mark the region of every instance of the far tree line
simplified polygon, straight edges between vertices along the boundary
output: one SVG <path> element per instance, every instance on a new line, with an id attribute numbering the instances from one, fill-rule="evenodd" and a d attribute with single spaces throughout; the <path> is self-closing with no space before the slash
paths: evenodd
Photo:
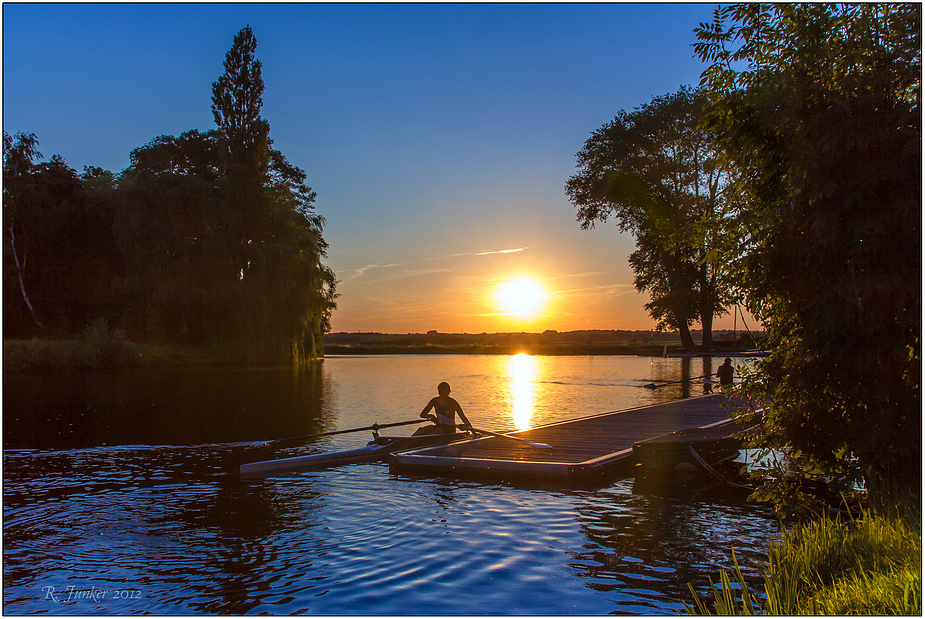
<path id="1" fill-rule="evenodd" d="M 131 151 L 129 167 L 118 174 L 92 166 L 76 173 L 59 155 L 40 162 L 39 141 L 33 133 L 3 134 L 4 338 L 65 335 L 102 322 L 137 339 L 209 347 L 228 359 L 253 362 L 302 360 L 317 357 L 335 305 L 335 274 L 321 262 L 328 248 L 322 234 L 324 220 L 314 209 L 315 193 L 306 183 L 306 174 L 272 146 L 268 122 L 260 116 L 264 86 L 253 33 L 248 26 L 237 34 L 224 62 L 224 72 L 212 86 L 212 110 L 217 128 L 205 131 L 191 130 L 177 136 L 162 135 Z"/>
<path id="2" fill-rule="evenodd" d="M 636 238 L 636 251 L 629 257 L 637 289 L 651 295 L 646 308 L 662 328 L 679 330 L 687 346 L 694 347 L 687 329 L 697 319 L 703 326 L 703 348 L 709 348 L 712 318 L 740 302 L 761 322 L 775 350 L 746 381 L 746 392 L 769 405 L 761 445 L 807 456 L 813 466 L 849 487 L 862 481 L 876 501 L 920 500 L 921 466 L 921 4 L 769 4 L 751 3 L 719 6 L 712 21 L 696 29 L 695 53 L 708 65 L 699 86 L 657 97 L 596 130 L 578 154 L 578 170 L 565 187 L 584 229 L 612 219 Z M 793 490 L 793 480 L 780 477 L 777 496 Z"/>

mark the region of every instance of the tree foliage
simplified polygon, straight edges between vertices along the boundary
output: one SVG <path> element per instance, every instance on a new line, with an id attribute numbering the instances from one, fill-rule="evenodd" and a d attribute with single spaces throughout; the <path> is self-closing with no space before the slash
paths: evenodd
<path id="1" fill-rule="evenodd" d="M 226 54 L 223 73 L 212 86 L 212 112 L 217 127 L 220 176 L 223 196 L 234 215 L 238 265 L 243 276 L 251 269 L 250 252 L 254 237 L 265 236 L 261 226 L 265 221 L 261 216 L 262 206 L 267 197 L 264 193 L 269 166 L 270 124 L 260 116 L 264 86 L 260 62 L 256 58 L 257 41 L 248 25 L 236 34 L 232 48 Z"/>
<path id="2" fill-rule="evenodd" d="M 119 250 L 126 262 L 127 275 L 122 281 L 122 291 L 128 301 L 124 322 L 131 332 L 154 338 L 202 345 L 226 332 L 229 304 L 236 301 L 228 286 L 236 281 L 236 265 L 232 258 L 234 242 L 228 237 L 232 219 L 217 194 L 216 133 L 192 131 L 178 137 L 161 136 L 131 152 L 131 166 L 122 173 L 119 183 L 120 206 L 116 212 L 115 225 Z"/>
<path id="3" fill-rule="evenodd" d="M 36 157 L 41 156 L 37 150 L 38 142 L 35 134 L 18 133 L 14 138 L 4 131 L 3 136 L 3 210 L 4 236 L 3 255 L 4 277 L 4 309 L 8 316 L 21 314 L 23 305 L 28 310 L 33 324 L 41 326 L 26 287 L 26 275 L 28 236 L 27 231 L 32 232 L 25 219 L 29 211 L 25 204 L 28 200 L 26 194 L 31 184 L 31 173 L 35 164 Z M 14 280 L 18 285 L 18 290 L 14 293 L 11 287 Z M 11 302 L 12 298 L 21 299 L 21 303 Z"/>
<path id="4" fill-rule="evenodd" d="M 270 125 L 260 116 L 264 89 L 261 63 L 256 58 L 257 41 L 249 25 L 236 34 L 232 48 L 227 52 L 224 63 L 224 73 L 212 86 L 212 109 L 214 120 L 223 139 L 223 156 L 228 157 L 225 166 L 240 166 L 256 175 L 267 169 Z"/>
<path id="5" fill-rule="evenodd" d="M 235 35 L 233 46 L 226 55 L 223 74 L 213 85 L 213 114 L 218 128 L 209 132 L 189 131 L 177 137 L 161 136 L 132 153 L 132 163 L 119 184 L 127 198 L 120 219 L 120 246 L 129 258 L 135 278 L 127 284 L 127 292 L 140 300 L 133 305 L 145 311 L 134 319 L 137 323 L 174 338 L 219 346 L 242 360 L 261 361 L 311 358 L 321 351 L 321 336 L 329 327 L 330 314 L 334 307 L 334 274 L 321 263 L 328 247 L 322 236 L 323 218 L 314 211 L 315 192 L 305 183 L 306 174 L 271 146 L 268 122 L 260 116 L 264 86 L 253 33 L 248 26 Z M 156 222 L 156 235 L 140 226 L 143 221 Z"/>
<path id="6" fill-rule="evenodd" d="M 208 131 L 189 130 L 178 137 L 163 135 L 132 151 L 129 167 L 118 176 L 98 168 L 87 168 L 80 177 L 59 158 L 37 164 L 37 139 L 32 134 L 4 135 L 4 305 L 4 328 L 7 335 L 34 333 L 44 318 L 56 333 L 79 329 L 102 318 L 137 338 L 211 347 L 235 361 L 272 362 L 313 358 L 322 352 L 321 337 L 329 328 L 336 295 L 334 273 L 321 262 L 328 248 L 322 234 L 324 219 L 314 211 L 315 192 L 306 184 L 306 174 L 271 146 L 268 122 L 259 115 L 264 87 L 253 32 L 248 26 L 238 33 L 225 60 L 225 72 L 213 85 L 213 112 L 218 128 Z M 35 309 L 33 321 L 24 312 L 29 300 Z"/>
<path id="7" fill-rule="evenodd" d="M 711 348 L 712 320 L 732 301 L 725 251 L 732 222 L 727 213 L 729 174 L 720 164 L 714 136 L 698 126 L 705 99 L 702 93 L 683 87 L 676 93 L 659 97 L 631 112 L 621 111 L 614 120 L 593 133 L 577 156 L 579 172 L 570 178 L 565 188 L 572 202 L 578 207 L 577 218 L 585 229 L 614 217 L 621 231 L 634 233 L 638 249 L 630 258 L 637 290 L 649 292 L 652 300 L 646 307 L 661 328 L 678 329 L 686 346 L 693 348 L 689 327 L 695 318 L 700 318 L 704 333 L 703 347 Z"/>
<path id="8" fill-rule="evenodd" d="M 698 280 L 699 271 L 696 261 L 689 251 L 684 253 L 677 248 L 666 247 L 663 238 L 656 234 L 641 232 L 636 234 L 636 250 L 629 257 L 629 263 L 634 272 L 634 286 L 639 292 L 650 292 L 650 301 L 644 305 L 651 317 L 656 320 L 659 329 L 677 330 L 681 336 L 682 344 L 685 348 L 691 349 L 695 346 L 690 331 L 690 325 L 697 308 L 698 300 L 697 289 L 690 284 Z"/>
<path id="9" fill-rule="evenodd" d="M 121 266 L 112 231 L 113 202 L 110 194 L 100 188 L 112 180 L 94 170 L 87 172 L 84 180 L 57 155 L 45 162 L 39 162 L 38 141 L 34 134 L 18 134 L 13 138 L 4 132 L 4 332 L 9 335 L 28 335 L 40 332 L 53 334 L 60 331 L 85 326 L 86 315 L 111 321 L 118 313 L 113 281 Z"/>
<path id="10" fill-rule="evenodd" d="M 701 80 L 712 96 L 707 126 L 718 133 L 733 164 L 741 170 L 741 217 L 747 231 L 742 278 L 750 311 L 765 323 L 776 349 L 749 384 L 750 394 L 771 400 L 764 445 L 801 452 L 824 471 L 845 482 L 861 477 L 874 497 L 885 501 L 891 491 L 918 494 L 921 477 L 920 407 L 921 309 L 921 6 L 912 4 L 823 5 L 819 4 L 746 4 L 718 7 L 713 21 L 697 29 L 696 53 L 710 65 Z"/>

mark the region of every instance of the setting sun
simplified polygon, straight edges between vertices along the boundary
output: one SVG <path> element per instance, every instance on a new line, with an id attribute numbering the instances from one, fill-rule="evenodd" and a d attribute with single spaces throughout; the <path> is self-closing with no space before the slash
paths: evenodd
<path id="1" fill-rule="evenodd" d="M 500 307 L 504 312 L 522 317 L 536 312 L 545 300 L 547 295 L 541 286 L 535 281 L 527 279 L 518 279 L 500 285 L 497 290 L 497 300 Z"/>

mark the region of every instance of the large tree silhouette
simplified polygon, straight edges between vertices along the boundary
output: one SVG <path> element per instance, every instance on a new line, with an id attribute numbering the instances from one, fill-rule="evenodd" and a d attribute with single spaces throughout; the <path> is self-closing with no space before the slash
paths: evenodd
<path id="1" fill-rule="evenodd" d="M 226 54 L 223 74 L 212 86 L 212 111 L 219 133 L 219 165 L 225 197 L 237 220 L 237 259 L 241 278 L 245 277 L 251 266 L 249 255 L 254 242 L 260 240 L 259 215 L 264 197 L 263 193 L 269 166 L 270 124 L 260 116 L 264 89 L 260 61 L 256 59 L 257 41 L 248 25 L 236 34 L 232 48 Z"/>
<path id="2" fill-rule="evenodd" d="M 4 135 L 4 335 L 33 335 L 41 322 L 50 334 L 72 333 L 102 319 L 137 339 L 196 345 L 214 350 L 227 360 L 243 362 L 296 361 L 320 356 L 322 335 L 330 329 L 330 317 L 335 305 L 335 274 L 323 264 L 327 246 L 322 234 L 324 219 L 314 210 L 315 193 L 306 183 L 306 173 L 271 146 L 268 122 L 260 116 L 264 87 L 253 34 L 249 26 L 238 33 L 225 59 L 224 72 L 213 85 L 213 113 L 218 127 L 209 131 L 190 130 L 176 137 L 163 134 L 131 152 L 129 167 L 117 176 L 94 167 L 79 175 L 58 156 L 39 164 L 34 134 Z"/>
<path id="3" fill-rule="evenodd" d="M 699 127 L 705 98 L 701 92 L 683 87 L 676 93 L 658 97 L 631 112 L 620 111 L 613 121 L 594 132 L 577 156 L 579 171 L 568 180 L 565 190 L 578 210 L 577 219 L 585 229 L 614 217 L 620 230 L 635 235 L 638 250 L 630 257 L 637 290 L 649 292 L 652 300 L 646 307 L 661 328 L 679 329 L 684 347 L 693 348 L 689 325 L 699 316 L 703 330 L 703 348 L 712 349 L 712 322 L 715 315 L 722 314 L 733 298 L 729 274 L 733 243 L 727 191 L 731 177 L 722 162 L 714 134 Z"/>
<path id="4" fill-rule="evenodd" d="M 796 450 L 833 478 L 849 484 L 861 478 L 874 498 L 884 503 L 919 495 L 921 480 L 921 6 L 916 4 L 738 4 L 718 8 L 713 22 L 698 28 L 696 53 L 710 64 L 702 79 L 713 100 L 707 120 L 740 170 L 741 218 L 747 222 L 742 280 L 750 312 L 765 323 L 775 349 L 748 384 L 752 394 L 768 401 L 763 442 L 769 448 Z"/>
<path id="5" fill-rule="evenodd" d="M 208 132 L 189 131 L 177 137 L 161 136 L 132 153 L 132 166 L 124 173 L 122 187 L 132 207 L 123 211 L 119 227 L 122 251 L 129 257 L 135 284 L 130 287 L 139 301 L 134 306 L 147 309 L 139 319 L 149 328 L 152 307 L 157 309 L 154 326 L 179 339 L 210 344 L 243 361 L 299 360 L 319 355 L 322 334 L 330 328 L 330 315 L 335 306 L 334 273 L 321 263 L 328 247 L 322 236 L 323 218 L 314 211 L 315 192 L 305 183 L 306 174 L 271 147 L 268 122 L 260 116 L 264 86 L 253 33 L 248 26 L 235 35 L 233 46 L 226 54 L 223 73 L 213 85 L 212 111 L 218 128 Z"/>

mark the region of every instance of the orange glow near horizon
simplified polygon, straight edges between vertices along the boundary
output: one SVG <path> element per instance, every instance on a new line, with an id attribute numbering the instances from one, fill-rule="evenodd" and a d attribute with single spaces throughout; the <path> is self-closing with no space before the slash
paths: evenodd
<path id="1" fill-rule="evenodd" d="M 340 270 L 337 291 L 339 296 L 332 320 L 332 332 L 426 333 L 432 330 L 442 333 L 492 333 L 597 330 L 651 331 L 655 325 L 645 308 L 650 296 L 634 290 L 631 271 L 618 267 L 596 270 L 578 261 L 572 253 L 539 253 L 513 243 L 497 242 L 495 251 L 480 251 L 489 242 L 482 242 L 478 252 L 451 252 L 439 246 L 420 257 L 410 251 L 396 251 L 389 261 L 357 260 L 358 267 Z M 714 329 L 730 329 L 735 325 L 731 313 L 714 319 Z M 748 318 L 749 326 L 754 330 L 758 322 Z M 739 320 L 736 328 L 741 331 L 744 326 Z"/>

